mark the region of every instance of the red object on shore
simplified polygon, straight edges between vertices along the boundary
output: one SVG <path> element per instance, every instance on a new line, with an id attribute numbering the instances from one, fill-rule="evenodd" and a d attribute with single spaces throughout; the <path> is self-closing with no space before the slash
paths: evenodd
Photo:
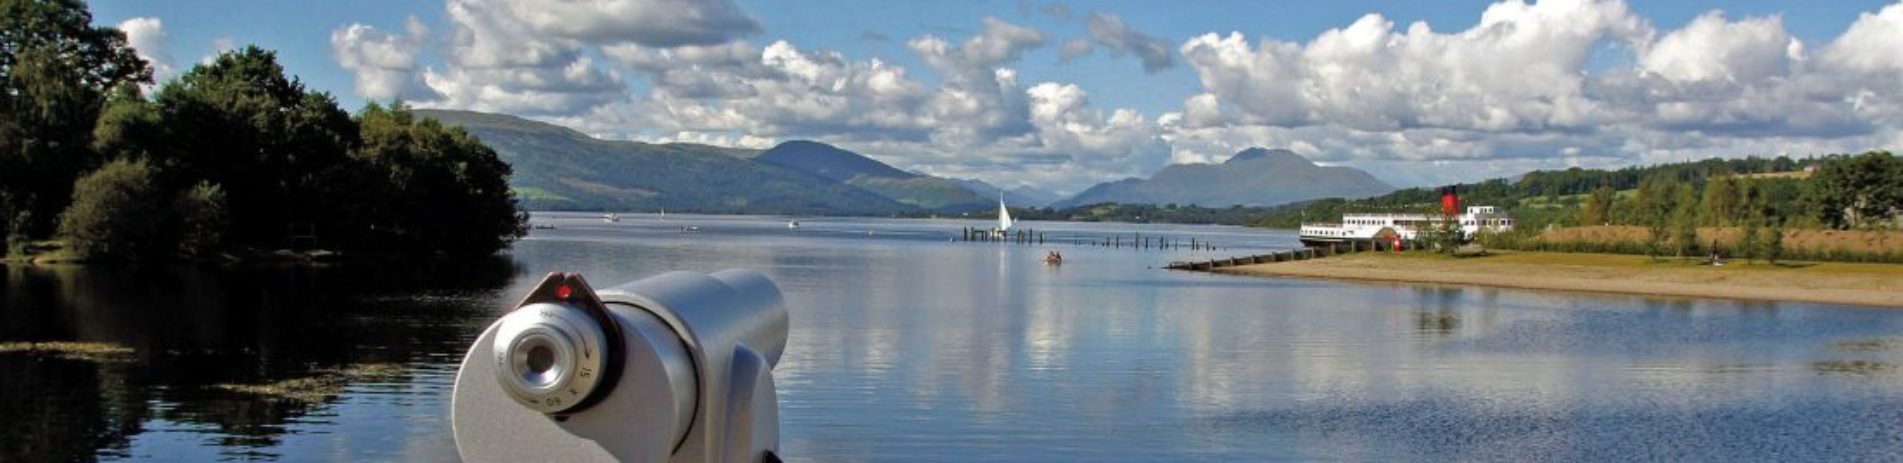
<path id="1" fill-rule="evenodd" d="M 1443 189 L 1441 199 L 1442 211 L 1445 216 L 1454 216 L 1459 214 L 1459 202 L 1456 190 L 1458 186 L 1448 186 Z"/>

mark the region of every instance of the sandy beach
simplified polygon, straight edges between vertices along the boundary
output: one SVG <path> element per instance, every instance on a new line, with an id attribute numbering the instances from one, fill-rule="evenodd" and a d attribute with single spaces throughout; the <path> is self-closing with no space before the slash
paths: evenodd
<path id="1" fill-rule="evenodd" d="M 1643 256 L 1593 254 L 1517 252 L 1470 258 L 1417 254 L 1354 254 L 1319 259 L 1220 268 L 1216 272 L 1246 275 L 1491 286 L 1530 289 L 1649 295 L 1829 303 L 1903 308 L 1903 264 L 1804 263 L 1783 265 L 1733 263 L 1717 267 L 1691 264 L 1672 259 L 1655 261 Z"/>

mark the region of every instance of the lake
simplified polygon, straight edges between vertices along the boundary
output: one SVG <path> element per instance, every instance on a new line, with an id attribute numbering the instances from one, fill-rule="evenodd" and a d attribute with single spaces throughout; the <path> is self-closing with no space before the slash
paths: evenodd
<path id="1" fill-rule="evenodd" d="M 455 460 L 447 394 L 466 345 L 548 271 L 578 271 L 600 288 L 668 270 L 759 269 L 779 283 L 793 320 L 789 343 L 775 374 L 781 392 L 782 454 L 793 461 L 1509 460 L 1898 460 L 1903 447 L 1903 311 L 1803 304 L 1590 295 L 1481 288 L 1254 278 L 1161 270 L 1170 261 L 1225 257 L 1296 246 L 1292 233 L 1230 227 L 1025 222 L 1045 232 L 1045 245 L 956 242 L 961 226 L 988 226 L 989 221 L 808 218 L 791 230 L 783 217 L 631 216 L 610 224 L 588 214 L 536 214 L 537 229 L 504 256 L 479 262 L 313 268 L 6 267 L 0 302 L 0 341 L 85 341 L 126 348 L 101 352 L 0 352 L 0 460 Z M 1107 248 L 1072 243 L 1133 234 L 1215 244 L 1214 251 Z M 1049 249 L 1065 253 L 1062 267 L 1040 262 Z"/>

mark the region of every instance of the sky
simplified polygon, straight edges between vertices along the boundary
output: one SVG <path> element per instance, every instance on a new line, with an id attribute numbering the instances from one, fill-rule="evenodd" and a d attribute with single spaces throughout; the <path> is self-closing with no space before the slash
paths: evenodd
<path id="1" fill-rule="evenodd" d="M 800 138 L 832 143 L 912 171 L 1072 194 L 1102 181 L 1149 175 L 1171 163 L 1219 162 L 1251 146 L 1290 149 L 1321 164 L 1355 166 L 1399 186 L 1426 186 L 1515 175 L 1536 169 L 1615 167 L 1707 158 L 1859 152 L 1903 146 L 1903 4 L 1877 1 L 1489 1 L 1171 2 L 1018 1 L 554 0 L 329 1 L 104 0 L 90 4 L 97 24 L 120 27 L 164 81 L 224 50 L 251 44 L 276 51 L 288 72 L 354 110 L 369 101 L 403 100 L 414 106 L 506 113 L 566 126 L 601 138 L 759 147 Z"/>

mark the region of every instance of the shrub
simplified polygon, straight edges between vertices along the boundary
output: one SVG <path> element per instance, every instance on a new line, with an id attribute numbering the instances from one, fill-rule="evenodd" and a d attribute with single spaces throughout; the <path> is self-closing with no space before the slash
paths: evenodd
<path id="1" fill-rule="evenodd" d="M 172 210 L 177 222 L 178 242 L 178 254 L 185 256 L 199 256 L 211 251 L 220 245 L 229 222 L 225 193 L 222 187 L 208 182 L 202 182 L 180 193 L 174 201 Z"/>
<path id="2" fill-rule="evenodd" d="M 59 218 L 59 234 L 67 240 L 70 248 L 88 258 L 135 258 L 152 254 L 161 230 L 166 208 L 158 200 L 155 169 L 145 161 L 115 160 L 75 181 L 73 201 Z"/>

